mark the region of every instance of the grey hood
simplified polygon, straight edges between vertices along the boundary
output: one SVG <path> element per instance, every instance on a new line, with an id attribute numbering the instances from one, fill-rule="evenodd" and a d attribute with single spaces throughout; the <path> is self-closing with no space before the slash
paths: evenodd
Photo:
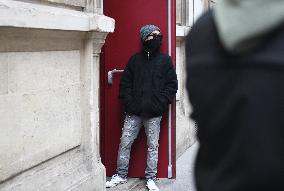
<path id="1" fill-rule="evenodd" d="M 234 53 L 239 53 L 247 51 L 255 47 L 260 42 L 264 35 L 276 28 L 284 22 L 284 0 L 222 0 L 218 1 L 214 11 L 214 17 L 217 27 L 220 38 L 223 45 L 229 52 Z"/>

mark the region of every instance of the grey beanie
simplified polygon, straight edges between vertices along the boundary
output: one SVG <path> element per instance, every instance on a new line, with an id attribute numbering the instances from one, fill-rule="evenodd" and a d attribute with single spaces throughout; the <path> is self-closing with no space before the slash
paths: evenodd
<path id="1" fill-rule="evenodd" d="M 156 30 L 160 31 L 160 28 L 154 25 L 147 25 L 143 26 L 140 30 L 140 36 L 142 41 L 144 41 L 147 37 L 149 35 L 154 31 Z"/>

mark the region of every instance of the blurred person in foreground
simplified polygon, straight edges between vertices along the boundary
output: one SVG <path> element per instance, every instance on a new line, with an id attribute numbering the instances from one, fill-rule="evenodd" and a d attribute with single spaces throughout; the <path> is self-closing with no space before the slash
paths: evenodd
<path id="1" fill-rule="evenodd" d="M 284 0 L 225 0 L 217 2 L 215 9 L 202 16 L 193 27 L 187 38 L 186 46 L 187 72 L 187 79 L 186 83 L 190 101 L 193 107 L 192 117 L 198 124 L 198 137 L 200 145 L 195 165 L 195 183 L 198 191 L 277 191 L 284 190 Z"/>

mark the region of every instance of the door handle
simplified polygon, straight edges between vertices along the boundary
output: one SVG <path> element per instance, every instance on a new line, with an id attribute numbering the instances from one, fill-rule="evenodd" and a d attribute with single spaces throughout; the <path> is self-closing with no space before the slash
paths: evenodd
<path id="1" fill-rule="evenodd" d="M 111 85 L 112 85 L 113 81 L 113 74 L 116 73 L 122 72 L 125 70 L 120 70 L 114 69 L 110 71 L 108 71 L 108 84 Z"/>

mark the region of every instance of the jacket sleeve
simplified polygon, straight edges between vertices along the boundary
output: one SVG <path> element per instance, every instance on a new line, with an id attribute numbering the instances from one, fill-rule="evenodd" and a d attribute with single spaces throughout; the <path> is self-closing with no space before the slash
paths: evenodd
<path id="1" fill-rule="evenodd" d="M 166 76 L 165 80 L 165 84 L 163 89 L 162 90 L 161 94 L 165 97 L 168 104 L 172 102 L 171 101 L 174 95 L 176 94 L 178 87 L 177 75 L 175 70 L 173 64 L 171 57 L 168 57 L 167 63 L 165 69 L 166 67 L 165 76 Z"/>
<path id="2" fill-rule="evenodd" d="M 130 65 L 131 67 L 132 60 L 133 60 L 131 57 L 123 72 L 119 87 L 119 98 L 121 98 L 125 106 L 129 104 L 133 100 L 132 91 L 133 79 L 133 75 Z"/>

